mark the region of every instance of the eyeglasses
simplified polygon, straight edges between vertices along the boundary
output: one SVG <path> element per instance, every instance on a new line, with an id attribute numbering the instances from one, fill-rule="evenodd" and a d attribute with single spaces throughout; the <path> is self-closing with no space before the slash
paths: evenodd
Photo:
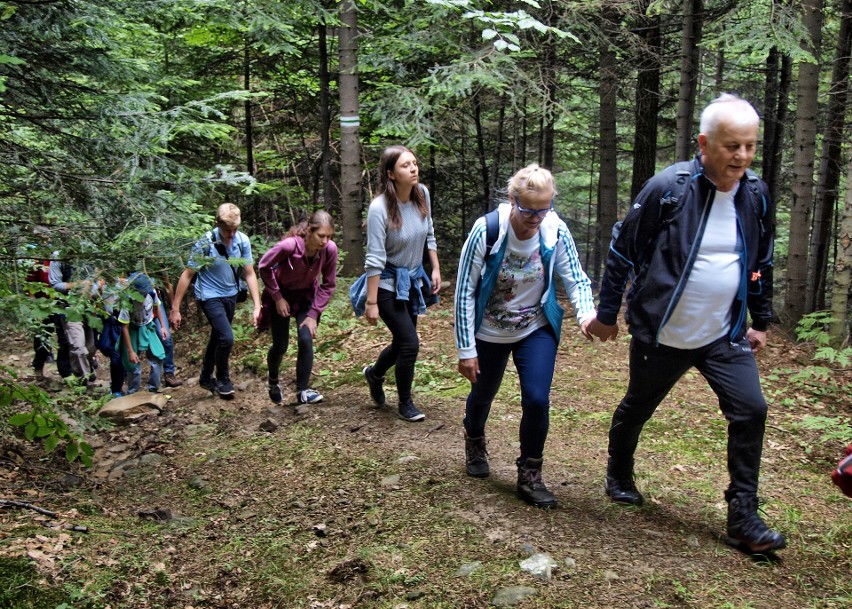
<path id="1" fill-rule="evenodd" d="M 522 207 L 519 202 L 516 201 L 515 204 L 517 210 L 523 217 L 531 219 L 534 218 L 538 219 L 542 219 L 553 210 L 553 205 L 551 200 L 551 205 L 549 208 L 537 210 L 533 209 L 527 209 Z"/>

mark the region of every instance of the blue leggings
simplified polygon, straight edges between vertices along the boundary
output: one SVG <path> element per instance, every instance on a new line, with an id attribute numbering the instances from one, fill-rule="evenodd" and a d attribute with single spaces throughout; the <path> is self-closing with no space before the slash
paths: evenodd
<path id="1" fill-rule="evenodd" d="M 471 390 L 467 399 L 464 426 L 469 437 L 480 437 L 484 435 L 486 423 L 492 402 L 500 387 L 509 356 L 512 355 L 520 379 L 522 415 L 519 433 L 521 459 L 542 458 L 549 427 L 549 398 L 554 371 L 558 343 L 551 325 L 546 325 L 518 342 L 512 343 L 498 343 L 488 342 L 477 338 L 476 342 L 480 372 L 477 382 L 471 384 Z"/>

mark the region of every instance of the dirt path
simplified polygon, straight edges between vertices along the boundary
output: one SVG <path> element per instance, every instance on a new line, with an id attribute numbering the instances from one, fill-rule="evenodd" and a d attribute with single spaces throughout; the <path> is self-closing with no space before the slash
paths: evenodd
<path id="1" fill-rule="evenodd" d="M 465 388 L 456 372 L 449 315 L 439 312 L 423 318 L 420 329 L 424 344 L 415 397 L 428 419 L 416 425 L 399 420 L 391 410 L 373 408 L 359 374 L 385 340 L 384 332 L 350 324 L 329 327 L 318 345 L 317 384 L 327 399 L 299 415 L 291 404 L 276 408 L 267 401 L 263 380 L 247 370 L 233 374 L 239 397 L 230 403 L 212 397 L 192 382 L 174 391 L 166 413 L 139 425 L 101 432 L 98 453 L 112 465 L 74 487 L 45 485 L 64 468 L 57 459 L 42 471 L 22 465 L 4 470 L 5 496 L 28 493 L 72 521 L 97 529 L 127 533 L 79 535 L 61 542 L 29 512 L 3 512 L 1 554 L 16 556 L 43 537 L 39 550 L 54 560 L 38 562 L 53 582 L 85 591 L 78 606 L 123 607 L 487 607 L 501 588 L 523 585 L 535 590 L 519 607 L 847 607 L 852 600 L 852 505 L 829 485 L 823 446 L 812 437 L 791 435 L 793 419 L 813 410 L 828 413 L 828 404 L 808 401 L 772 410 L 761 482 L 768 522 L 787 533 L 790 546 L 777 561 L 753 560 L 719 543 L 724 524 L 724 425 L 709 391 L 697 374 L 683 380 L 645 431 L 637 461 L 638 482 L 649 501 L 641 510 L 612 505 L 602 493 L 606 434 L 611 411 L 624 389 L 627 341 L 591 346 L 568 324 L 559 357 L 544 478 L 560 499 L 559 509 L 543 511 L 526 506 L 514 496 L 519 410 L 516 379 L 511 366 L 487 426 L 492 477 L 480 481 L 464 475 L 461 427 Z M 536 552 L 546 552 L 557 562 L 548 581 L 522 571 L 519 562 Z M 776 345 L 761 363 L 766 372 L 795 362 L 791 345 Z M 171 519 L 159 522 L 139 515 L 165 509 Z M 263 339 L 235 355 L 248 363 Z M 131 464 L 112 477 L 121 456 Z M 194 364 L 184 363 L 183 376 L 195 374 Z M 465 565 L 473 574 L 457 573 Z"/>

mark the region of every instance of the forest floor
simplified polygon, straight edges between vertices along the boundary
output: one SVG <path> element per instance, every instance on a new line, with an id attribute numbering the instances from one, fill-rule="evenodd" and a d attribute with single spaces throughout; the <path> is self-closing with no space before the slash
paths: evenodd
<path id="1" fill-rule="evenodd" d="M 314 386 L 326 396 L 322 403 L 304 408 L 271 405 L 266 394 L 264 357 L 270 339 L 247 328 L 246 306 L 238 316 L 233 378 L 239 393 L 226 402 L 197 387 L 198 361 L 207 328 L 197 320 L 176 334 L 179 376 L 189 382 L 171 391 L 166 410 L 131 426 L 113 427 L 97 420 L 90 404 L 78 423 L 96 448 L 94 468 L 85 469 L 5 431 L 0 458 L 0 491 L 3 499 L 25 502 L 56 513 L 54 517 L 19 508 L 0 509 L 0 607 L 137 609 L 144 608 L 473 608 L 512 605 L 523 608 L 717 607 L 738 608 L 840 608 L 852 605 L 852 503 L 830 483 L 830 473 L 849 438 L 851 372 L 813 370 L 810 350 L 772 334 L 769 349 L 758 357 L 770 406 L 761 482 L 766 521 L 787 535 L 788 548 L 771 557 L 750 557 L 723 544 L 726 427 L 712 394 L 699 374 L 690 371 L 661 406 L 643 434 L 637 458 L 637 482 L 647 501 L 642 509 L 613 505 L 602 492 L 610 414 L 625 390 L 628 338 L 624 332 L 615 343 L 591 344 L 566 320 L 552 395 L 551 429 L 545 452 L 544 479 L 559 498 L 559 508 L 539 511 L 515 497 L 519 389 L 511 363 L 487 426 L 492 475 L 484 480 L 465 476 L 461 422 L 468 385 L 456 372 L 450 296 L 420 321 L 421 347 L 414 398 L 428 418 L 419 424 L 401 421 L 392 408 L 374 408 L 360 372 L 390 339 L 385 327 L 371 328 L 346 310 L 342 288 L 319 328 Z M 25 337 L 6 336 L 0 361 L 26 378 L 30 354 Z M 555 566 L 538 578 L 520 564 L 538 553 L 548 553 Z M 70 391 L 54 381 L 48 388 L 58 405 Z M 74 398 L 84 404 L 106 393 L 97 386 Z M 294 345 L 282 365 L 282 379 L 292 375 Z M 102 365 L 97 376 L 105 387 L 108 370 Z M 392 404 L 396 392 L 389 377 L 388 396 Z"/>

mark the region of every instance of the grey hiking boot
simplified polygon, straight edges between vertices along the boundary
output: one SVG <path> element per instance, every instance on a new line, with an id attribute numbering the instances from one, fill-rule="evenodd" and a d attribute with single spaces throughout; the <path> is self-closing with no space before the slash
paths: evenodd
<path id="1" fill-rule="evenodd" d="M 517 492 L 519 497 L 525 501 L 536 507 L 545 508 L 555 507 L 558 502 L 557 498 L 548 490 L 542 479 L 541 470 L 543 459 L 539 459 L 527 458 L 524 462 L 520 457 L 517 461 L 518 473 Z"/>
<path id="2" fill-rule="evenodd" d="M 472 477 L 481 478 L 485 478 L 489 476 L 490 472 L 487 456 L 486 440 L 484 435 L 476 438 L 469 437 L 465 430 L 465 444 L 466 466 L 467 475 Z"/>
<path id="3" fill-rule="evenodd" d="M 769 528 L 757 513 L 758 507 L 758 499 L 755 494 L 739 493 L 730 499 L 728 508 L 726 544 L 745 550 L 751 553 L 763 553 L 786 548 L 786 539 L 782 534 Z"/>

